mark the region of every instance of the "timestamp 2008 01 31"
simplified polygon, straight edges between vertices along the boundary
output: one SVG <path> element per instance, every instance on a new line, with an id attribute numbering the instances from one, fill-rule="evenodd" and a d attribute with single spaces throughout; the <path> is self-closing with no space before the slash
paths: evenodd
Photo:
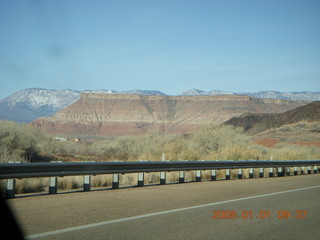
<path id="1" fill-rule="evenodd" d="M 273 217 L 275 217 L 281 220 L 292 219 L 301 220 L 306 218 L 307 216 L 307 210 L 299 210 L 291 211 L 287 210 L 271 211 L 266 210 L 256 211 L 250 211 L 252 210 L 246 211 L 247 210 L 242 211 L 230 210 L 231 211 L 226 210 L 222 211 L 222 210 L 218 211 L 212 211 L 212 215 L 213 213 L 212 219 L 216 220 L 219 219 L 270 219 Z"/>

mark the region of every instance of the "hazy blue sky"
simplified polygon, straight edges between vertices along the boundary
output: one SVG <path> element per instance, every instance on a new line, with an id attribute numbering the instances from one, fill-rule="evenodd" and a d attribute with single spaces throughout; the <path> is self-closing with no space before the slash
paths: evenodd
<path id="1" fill-rule="evenodd" d="M 106 89 L 119 90 L 141 89 L 158 90 L 174 95 L 191 88 L 206 90 L 220 89 L 239 92 L 268 90 L 289 91 L 320 91 L 320 0 L 314 0 L 220 0 L 180 0 L 143 0 L 95 0 L 82 1 L 78 0 L 36 0 L 30 1 L 0 0 L 0 99 L 20 89 L 36 87 L 55 89 Z"/>

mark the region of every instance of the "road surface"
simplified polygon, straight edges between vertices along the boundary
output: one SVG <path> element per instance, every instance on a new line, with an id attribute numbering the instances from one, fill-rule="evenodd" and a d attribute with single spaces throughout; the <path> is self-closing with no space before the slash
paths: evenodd
<path id="1" fill-rule="evenodd" d="M 320 174 L 305 175 L 276 178 L 250 179 L 223 181 L 149 186 L 140 188 L 129 188 L 113 190 L 109 190 L 26 197 L 7 200 L 23 230 L 27 239 L 118 239 L 233 239 L 320 239 Z"/>

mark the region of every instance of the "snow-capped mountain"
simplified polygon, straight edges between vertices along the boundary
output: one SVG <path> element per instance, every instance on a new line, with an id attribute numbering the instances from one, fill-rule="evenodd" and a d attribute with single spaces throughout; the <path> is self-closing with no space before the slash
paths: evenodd
<path id="1" fill-rule="evenodd" d="M 294 100 L 313 101 L 319 101 L 320 99 L 320 93 L 318 92 L 287 92 L 269 91 L 260 91 L 262 92 L 252 93 L 242 93 L 245 95 L 253 96 L 259 98 L 278 99 L 289 99 Z"/>
<path id="2" fill-rule="evenodd" d="M 96 90 L 85 90 L 81 92 L 87 93 L 91 93 L 104 94 L 115 94 L 119 92 L 112 90 L 105 90 L 100 89 Z"/>
<path id="3" fill-rule="evenodd" d="M 267 91 L 263 91 L 255 93 L 246 92 L 242 93 L 238 93 L 226 91 L 214 90 L 210 91 L 206 91 L 195 89 L 191 89 L 181 94 L 184 95 L 188 96 L 207 95 L 243 95 L 252 96 L 257 98 L 276 99 L 288 99 L 292 100 L 313 101 L 319 101 L 320 99 L 320 93 L 318 92 L 289 92 Z"/>
<path id="4" fill-rule="evenodd" d="M 0 101 L 0 103 L 7 103 L 8 107 L 12 108 L 21 103 L 26 104 L 30 109 L 36 110 L 46 105 L 48 105 L 55 109 L 59 110 L 65 107 L 78 100 L 80 95 L 80 92 L 72 90 L 53 90 L 49 89 L 31 88 L 32 89 L 27 89 L 19 91 Z"/>
<path id="5" fill-rule="evenodd" d="M 97 90 L 85 90 L 81 92 L 90 93 L 107 94 L 126 94 L 143 95 L 167 95 L 163 93 L 163 92 L 155 90 L 141 90 L 137 89 L 124 91 L 104 90 L 101 89 Z"/>
<path id="6" fill-rule="evenodd" d="M 163 93 L 163 92 L 155 90 L 144 90 L 134 89 L 136 90 L 132 90 L 119 92 L 117 93 L 124 94 L 128 94 L 143 95 L 167 95 Z"/>
<path id="7" fill-rule="evenodd" d="M 0 119 L 11 120 L 19 122 L 30 122 L 39 117 L 46 116 L 50 116 L 73 103 L 78 100 L 80 96 L 80 92 L 72 90 L 54 90 L 35 88 L 25 89 L 17 92 L 1 100 L 0 101 Z"/>
<path id="8" fill-rule="evenodd" d="M 209 91 L 205 91 L 196 89 L 192 88 L 194 89 L 187 90 L 187 91 L 182 93 L 182 95 L 186 96 L 190 96 L 205 95 L 235 95 L 236 93 L 228 91 L 215 90 Z"/>

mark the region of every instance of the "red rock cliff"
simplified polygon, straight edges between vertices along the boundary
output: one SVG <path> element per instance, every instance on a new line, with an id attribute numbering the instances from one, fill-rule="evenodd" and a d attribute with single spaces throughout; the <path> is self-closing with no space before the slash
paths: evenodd
<path id="1" fill-rule="evenodd" d="M 305 104 L 306 102 L 286 100 L 257 99 L 252 97 L 235 95 L 199 96 L 170 96 L 136 95 L 108 94 L 104 94 L 82 93 L 80 100 L 59 112 L 53 116 L 40 118 L 31 124 L 44 129 L 48 134 L 73 134 L 96 135 L 114 135 L 141 134 L 153 129 L 169 132 L 190 132 L 200 125 L 212 123 L 221 123 L 233 117 L 239 116 L 244 113 L 278 113 L 287 111 Z"/>

